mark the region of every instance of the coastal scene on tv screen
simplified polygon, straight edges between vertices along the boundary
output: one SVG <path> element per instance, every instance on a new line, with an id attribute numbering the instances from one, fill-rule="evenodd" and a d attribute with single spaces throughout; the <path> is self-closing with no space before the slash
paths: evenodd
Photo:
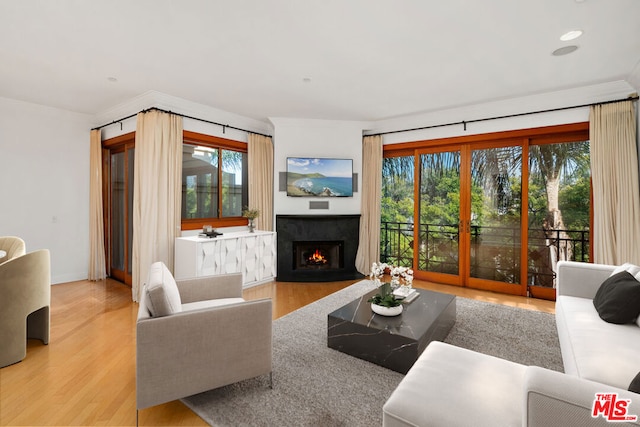
<path id="1" fill-rule="evenodd" d="M 306 196 L 315 197 L 353 197 L 352 180 L 352 159 L 339 159 L 319 158 L 297 157 L 289 157 L 287 160 L 287 196 L 302 197 Z"/>

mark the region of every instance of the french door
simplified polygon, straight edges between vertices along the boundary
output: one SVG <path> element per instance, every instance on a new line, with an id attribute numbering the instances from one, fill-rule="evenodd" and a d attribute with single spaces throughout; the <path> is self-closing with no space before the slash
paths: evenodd
<path id="1" fill-rule="evenodd" d="M 495 290 L 507 293 L 526 295 L 526 271 L 520 267 L 526 264 L 526 245 L 521 245 L 527 229 L 523 229 L 523 191 L 526 195 L 522 178 L 528 163 L 522 161 L 526 146 L 518 145 L 506 146 L 502 143 L 469 149 L 469 171 L 466 194 L 467 199 L 465 218 L 465 249 L 467 253 L 468 271 L 468 282 L 470 287 Z"/>
<path id="2" fill-rule="evenodd" d="M 417 249 L 414 253 L 417 276 L 440 282 L 517 294 L 526 294 L 526 275 L 524 281 L 521 272 L 522 257 L 527 255 L 522 252 L 522 165 L 523 146 L 515 144 L 506 146 L 502 144 L 487 144 L 471 146 L 467 144 L 419 150 L 416 157 L 419 184 L 417 190 L 418 209 L 414 221 L 418 225 L 417 240 Z"/>
<path id="3" fill-rule="evenodd" d="M 413 268 L 417 278 L 437 282 L 555 300 L 557 262 L 564 260 L 587 262 L 593 259 L 590 241 L 591 203 L 588 122 L 437 140 L 384 145 L 382 181 L 380 258 L 383 262 Z"/>
<path id="4" fill-rule="evenodd" d="M 429 273 L 428 279 L 443 283 L 462 284 L 462 274 L 464 240 L 462 234 L 464 230 L 464 198 L 461 186 L 462 178 L 461 162 L 463 157 L 461 148 L 447 148 L 420 150 L 416 155 L 417 187 L 417 197 L 418 202 L 413 223 L 417 224 L 413 241 L 418 243 L 414 251 L 414 265 L 417 272 L 416 276 L 420 277 L 420 272 Z"/>
<path id="5" fill-rule="evenodd" d="M 104 174 L 106 186 L 104 192 L 107 217 L 106 222 L 107 263 L 109 276 L 131 286 L 132 278 L 133 206 L 134 162 L 135 150 L 133 141 L 128 141 L 105 149 L 105 163 Z"/>

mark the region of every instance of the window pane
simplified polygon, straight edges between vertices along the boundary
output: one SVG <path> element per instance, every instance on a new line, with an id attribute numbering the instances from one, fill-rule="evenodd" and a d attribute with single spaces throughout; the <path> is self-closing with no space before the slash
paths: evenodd
<path id="1" fill-rule="evenodd" d="M 411 267 L 413 262 L 414 204 L 413 196 L 414 178 L 414 157 L 410 156 L 383 158 L 382 177 L 381 222 L 380 251 L 380 261 L 390 264 Z"/>
<path id="2" fill-rule="evenodd" d="M 218 216 L 218 149 L 206 147 L 183 144 L 182 183 L 182 219 L 199 218 L 214 218 Z"/>
<path id="3" fill-rule="evenodd" d="M 522 147 L 509 147 L 474 150 L 472 154 L 471 222 L 470 273 L 471 277 L 486 279 L 516 284 L 520 283 L 521 213 Z"/>
<path id="4" fill-rule="evenodd" d="M 420 179 L 420 222 L 418 232 L 419 246 L 418 269 L 428 271 L 459 275 L 459 269 L 460 176 L 460 151 L 447 151 L 428 154 L 421 154 L 420 159 L 421 168 Z"/>
<path id="5" fill-rule="evenodd" d="M 222 217 L 236 217 L 241 216 L 243 207 L 248 206 L 248 194 L 246 182 L 247 160 L 247 154 L 245 153 L 222 149 Z"/>
<path id="6" fill-rule="evenodd" d="M 528 279 L 530 286 L 555 287 L 555 276 L 557 261 L 565 260 L 589 262 L 590 183 L 590 170 L 589 141 L 530 146 L 529 167 L 529 201 L 528 205 L 529 229 L 528 256 Z"/>

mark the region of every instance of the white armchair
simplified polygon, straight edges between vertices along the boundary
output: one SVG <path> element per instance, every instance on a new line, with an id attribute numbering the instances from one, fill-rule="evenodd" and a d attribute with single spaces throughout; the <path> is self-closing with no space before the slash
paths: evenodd
<path id="1" fill-rule="evenodd" d="M 24 255 L 26 252 L 26 247 L 25 243 L 21 238 L 12 236 L 0 236 L 0 264 L 1 264 L 13 258 Z"/>
<path id="2" fill-rule="evenodd" d="M 48 250 L 44 249 L 15 257 L 0 264 L 0 368 L 19 362 L 26 357 L 27 338 L 39 339 L 45 344 L 49 343 L 50 323 L 50 255 Z"/>
<path id="3" fill-rule="evenodd" d="M 143 287 L 137 323 L 137 353 L 136 358 L 137 410 L 192 395 L 247 379 L 272 373 L 272 303 L 270 299 L 248 301 L 242 300 L 242 274 L 234 274 L 203 277 L 176 281 L 163 263 L 152 264 L 147 282 Z"/>

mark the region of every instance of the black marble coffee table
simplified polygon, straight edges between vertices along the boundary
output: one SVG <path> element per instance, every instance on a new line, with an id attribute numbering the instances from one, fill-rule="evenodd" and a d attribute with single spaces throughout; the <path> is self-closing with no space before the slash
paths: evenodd
<path id="1" fill-rule="evenodd" d="M 403 313 L 395 317 L 386 317 L 373 313 L 367 300 L 378 291 L 374 290 L 351 302 L 328 315 L 328 346 L 340 351 L 402 373 L 406 373 L 431 341 L 445 339 L 456 321 L 456 307 L 455 296 L 426 290 L 417 289 L 420 295 L 410 303 L 404 305 Z"/>

